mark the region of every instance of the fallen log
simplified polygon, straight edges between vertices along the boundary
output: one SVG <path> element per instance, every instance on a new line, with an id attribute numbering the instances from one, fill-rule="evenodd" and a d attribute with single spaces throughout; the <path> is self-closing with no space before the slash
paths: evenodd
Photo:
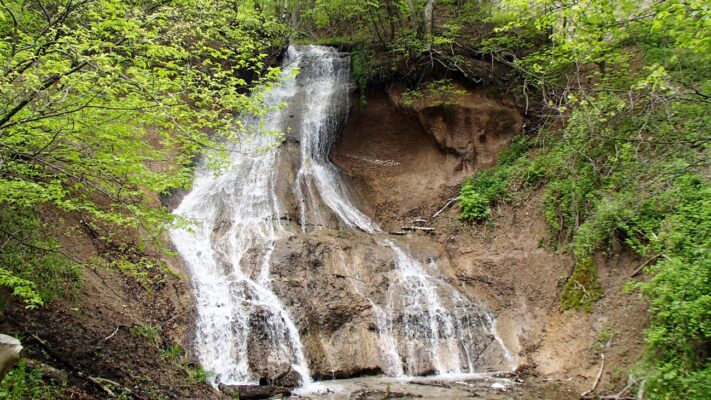
<path id="1" fill-rule="evenodd" d="M 448 388 L 452 388 L 452 384 L 442 381 L 436 381 L 418 380 L 414 380 L 409 383 L 415 385 L 428 386 L 437 387 Z"/>
<path id="2" fill-rule="evenodd" d="M 69 378 L 68 373 L 34 359 L 29 359 L 25 358 L 25 362 L 27 367 L 32 369 L 36 369 L 41 371 L 43 378 L 47 378 L 59 383 L 66 383 Z"/>
<path id="3" fill-rule="evenodd" d="M 430 227 L 410 226 L 405 226 L 401 229 L 413 231 L 419 230 L 420 231 L 431 232 L 435 230 L 435 228 Z"/>
<path id="4" fill-rule="evenodd" d="M 423 396 L 411 393 L 399 392 L 392 392 L 388 390 L 368 389 L 361 389 L 350 394 L 349 400 L 377 400 L 399 398 L 422 398 Z"/>
<path id="5" fill-rule="evenodd" d="M 241 399 L 266 399 L 277 396 L 287 397 L 291 395 L 291 391 L 287 387 L 264 385 L 261 386 L 257 385 L 219 385 L 219 390 L 227 395 Z"/>
<path id="6" fill-rule="evenodd" d="M 584 397 L 586 399 L 609 400 L 635 400 L 635 398 L 631 396 L 627 395 L 628 391 L 635 385 L 641 381 L 637 380 L 631 380 L 622 390 L 615 394 L 609 395 L 601 395 L 601 396 L 589 394 Z M 642 380 L 642 384 L 645 382 Z"/>
<path id="7" fill-rule="evenodd" d="M 0 382 L 19 359 L 22 348 L 21 342 L 16 338 L 4 334 L 0 334 Z"/>
<path id="8" fill-rule="evenodd" d="M 128 393 L 133 393 L 129 389 L 112 380 L 107 379 L 99 377 L 87 376 L 87 379 L 96 385 L 100 388 L 107 394 L 112 397 L 116 397 L 116 395 L 112 389 L 122 389 L 123 392 Z"/>
<path id="9" fill-rule="evenodd" d="M 661 253 L 654 256 L 645 262 L 633 272 L 630 276 L 630 277 L 634 277 L 641 273 L 645 267 L 653 263 L 661 257 Z"/>
<path id="10" fill-rule="evenodd" d="M 427 222 L 431 221 L 441 214 L 444 211 L 451 205 L 458 200 L 459 200 L 459 195 L 448 200 L 444 206 L 434 214 L 430 218 Z"/>

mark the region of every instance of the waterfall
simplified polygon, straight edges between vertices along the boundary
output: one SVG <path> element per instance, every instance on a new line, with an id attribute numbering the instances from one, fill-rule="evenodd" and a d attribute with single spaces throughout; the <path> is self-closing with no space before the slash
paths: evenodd
<path id="1" fill-rule="evenodd" d="M 191 191 L 184 199 L 174 213 L 196 223 L 189 228 L 171 230 L 171 239 L 189 269 L 197 301 L 196 351 L 203 368 L 216 373 L 212 381 L 227 384 L 256 383 L 260 379 L 249 368 L 250 335 L 256 327 L 264 338 L 258 344 L 265 347 L 274 363 L 288 363 L 300 374 L 303 385 L 311 382 L 298 331 L 288 312 L 270 287 L 269 260 L 274 242 L 287 231 L 281 222 L 279 205 L 274 186 L 276 179 L 279 151 L 275 149 L 264 151 L 258 150 L 275 146 L 275 137 L 257 136 L 253 142 L 243 144 L 231 154 L 231 169 L 218 176 L 202 166 L 198 169 Z M 287 114 L 280 108 L 274 108 L 259 120 L 247 120 L 247 125 L 260 130 L 281 130 L 285 129 Z M 295 81 L 287 79 L 283 84 L 266 94 L 265 103 L 269 106 L 277 106 L 292 99 L 296 91 Z M 299 64 L 291 63 L 283 73 L 287 77 Z M 258 271 L 248 271 L 253 266 L 258 266 Z"/>
<path id="2" fill-rule="evenodd" d="M 335 214 L 342 223 L 371 233 L 377 230 L 371 219 L 355 207 L 347 194 L 347 189 L 336 168 L 328 159 L 330 151 L 340 127 L 344 122 L 349 109 L 350 70 L 348 57 L 339 55 L 334 49 L 326 47 L 310 46 L 300 56 L 300 64 L 304 67 L 299 77 L 306 98 L 300 130 L 301 134 L 301 166 L 298 172 L 296 186 L 296 194 L 299 199 L 302 229 L 306 230 L 307 220 L 316 226 L 325 226 L 326 222 L 319 199 Z"/>
<path id="3" fill-rule="evenodd" d="M 195 224 L 170 231 L 173 243 L 188 267 L 197 300 L 195 350 L 203 368 L 215 372 L 213 383 L 235 384 L 256 383 L 265 372 L 280 374 L 289 368 L 299 374 L 302 386 L 311 382 L 307 360 L 296 323 L 271 285 L 270 260 L 278 239 L 336 226 L 360 231 L 373 236 L 377 244 L 391 252 L 394 266 L 384 303 L 374 301 L 369 288 L 356 288 L 356 293 L 367 299 L 372 306 L 381 354 L 381 367 L 384 372 L 396 376 L 427 373 L 443 374 L 475 371 L 477 358 L 489 345 L 501 346 L 503 354 L 508 354 L 499 339 L 484 343 L 476 338 L 495 337 L 493 317 L 482 307 L 470 300 L 439 276 L 435 258 L 425 263 L 413 256 L 407 248 L 381 232 L 378 226 L 354 204 L 340 170 L 329 161 L 329 152 L 347 116 L 351 84 L 348 56 L 326 46 L 289 47 L 283 74 L 288 75 L 297 68 L 298 78 L 286 81 L 266 95 L 266 104 L 300 103 L 296 106 L 274 108 L 260 119 L 247 119 L 245 125 L 267 130 L 296 131 L 299 148 L 298 170 L 290 177 L 280 176 L 279 164 L 285 153 L 273 137 L 259 136 L 232 153 L 230 170 L 218 176 L 201 166 L 196 173 L 192 190 L 174 212 Z M 299 216 L 298 225 L 281 219 L 288 212 L 285 199 L 295 200 Z M 255 351 L 267 354 L 268 365 L 255 372 Z M 292 179 L 290 192 L 277 188 L 278 179 Z"/>

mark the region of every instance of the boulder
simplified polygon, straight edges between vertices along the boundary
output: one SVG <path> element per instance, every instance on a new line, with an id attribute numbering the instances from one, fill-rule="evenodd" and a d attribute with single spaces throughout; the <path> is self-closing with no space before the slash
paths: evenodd
<path id="1" fill-rule="evenodd" d="M 0 382 L 19 359 L 22 348 L 21 342 L 16 338 L 4 334 L 0 334 Z"/>

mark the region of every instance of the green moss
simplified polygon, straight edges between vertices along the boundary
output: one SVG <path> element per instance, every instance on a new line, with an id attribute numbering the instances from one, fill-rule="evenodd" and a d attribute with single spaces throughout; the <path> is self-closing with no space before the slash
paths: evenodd
<path id="1" fill-rule="evenodd" d="M 591 313 L 592 304 L 598 300 L 603 296 L 603 292 L 597 277 L 597 270 L 591 258 L 585 258 L 577 262 L 575 266 L 572 274 L 565 283 L 561 297 L 561 307 L 566 310 L 571 309 L 581 309 Z"/>

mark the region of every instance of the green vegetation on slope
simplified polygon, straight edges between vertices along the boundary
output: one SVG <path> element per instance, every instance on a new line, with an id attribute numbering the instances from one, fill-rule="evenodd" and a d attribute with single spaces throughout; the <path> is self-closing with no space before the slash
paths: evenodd
<path id="1" fill-rule="evenodd" d="M 49 384 L 43 380 L 41 369 L 37 368 L 32 369 L 28 368 L 24 360 L 21 360 L 16 367 L 12 369 L 0 383 L 0 399 L 7 400 L 24 400 L 28 399 L 35 400 L 54 400 L 60 398 L 66 398 L 67 394 L 62 386 L 53 383 Z"/>
<path id="2" fill-rule="evenodd" d="M 343 46 L 351 50 L 354 78 L 360 89 L 372 83 L 386 83 L 394 77 L 415 85 L 433 77 L 432 72 L 441 71 L 462 76 L 473 82 L 489 75 L 481 72 L 490 69 L 489 64 L 477 59 L 480 41 L 493 26 L 482 21 L 488 7 L 487 1 L 473 0 L 320 0 L 308 5 L 298 1 L 291 2 L 299 41 Z"/>
<path id="3" fill-rule="evenodd" d="M 711 186 L 708 175 L 711 164 L 711 9 L 706 1 L 663 1 L 642 6 L 637 1 L 527 1 L 509 0 L 493 17 L 500 29 L 481 44 L 493 57 L 512 66 L 527 88 L 544 123 L 530 155 L 511 162 L 510 156 L 492 170 L 478 173 L 461 187 L 462 218 L 474 221 L 490 219 L 490 206 L 517 192 L 544 185 L 545 215 L 550 229 L 551 243 L 573 253 L 578 261 L 564 287 L 561 301 L 562 307 L 589 309 L 601 293 L 591 255 L 608 250 L 613 242 L 622 242 L 651 263 L 647 270 L 653 277 L 647 282 L 636 284 L 650 303 L 652 322 L 646 333 L 648 348 L 638 374 L 645 378 L 647 397 L 667 399 L 675 398 L 704 399 L 711 390 L 711 366 L 707 357 L 711 334 Z"/>

